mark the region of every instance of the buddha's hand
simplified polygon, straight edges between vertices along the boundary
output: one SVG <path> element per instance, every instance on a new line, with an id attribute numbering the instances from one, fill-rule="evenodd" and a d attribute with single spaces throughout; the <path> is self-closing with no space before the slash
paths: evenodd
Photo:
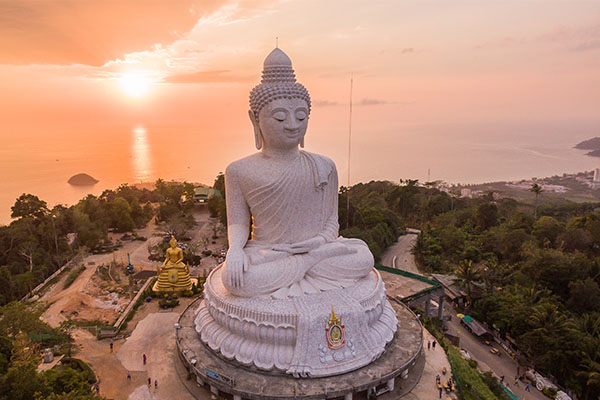
<path id="1" fill-rule="evenodd" d="M 287 252 L 291 254 L 298 254 L 307 253 L 312 250 L 318 248 L 327 242 L 322 236 L 317 236 L 297 243 L 291 244 L 282 244 L 273 246 L 273 250 L 279 251 L 283 251 Z"/>
<path id="2" fill-rule="evenodd" d="M 227 253 L 226 260 L 226 264 L 227 270 L 229 274 L 230 284 L 232 287 L 239 288 L 243 287 L 243 272 L 248 270 L 249 261 L 247 256 L 243 249 L 238 249 L 230 248 Z"/>

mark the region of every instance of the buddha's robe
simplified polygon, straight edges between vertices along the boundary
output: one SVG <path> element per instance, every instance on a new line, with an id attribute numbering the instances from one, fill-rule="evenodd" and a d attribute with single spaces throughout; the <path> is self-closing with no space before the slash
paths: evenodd
<path id="1" fill-rule="evenodd" d="M 335 164 L 326 157 L 303 151 L 273 182 L 252 189 L 243 194 L 253 219 L 253 235 L 244 248 L 250 262 L 249 266 L 243 277 L 244 285 L 240 288 L 231 287 L 226 264 L 222 276 L 224 285 L 232 294 L 245 297 L 266 296 L 281 298 L 319 292 L 325 290 L 350 286 L 370 272 L 374 264 L 373 257 L 365 243 L 358 239 L 347 239 L 339 236 L 338 210 L 338 179 Z M 326 243 L 303 254 L 291 254 L 285 251 L 272 250 L 274 245 L 298 243 L 320 235 Z"/>

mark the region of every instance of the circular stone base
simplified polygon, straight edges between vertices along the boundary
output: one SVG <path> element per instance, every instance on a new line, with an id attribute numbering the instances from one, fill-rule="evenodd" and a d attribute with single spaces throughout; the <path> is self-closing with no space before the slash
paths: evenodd
<path id="1" fill-rule="evenodd" d="M 367 391 L 368 389 L 393 384 L 395 377 L 400 385 L 403 380 L 399 377 L 406 374 L 421 356 L 423 347 L 423 329 L 421 324 L 413 313 L 404 305 L 391 301 L 398 320 L 398 328 L 395 336 L 383 354 L 371 364 L 348 373 L 334 376 L 318 378 L 295 378 L 291 376 L 276 376 L 248 369 L 220 357 L 202 343 L 195 329 L 195 311 L 202 299 L 196 299 L 182 314 L 179 321 L 179 328 L 176 333 L 177 348 L 180 358 L 192 377 L 200 384 L 208 384 L 212 390 L 233 395 L 235 399 L 317 399 L 342 397 Z"/>

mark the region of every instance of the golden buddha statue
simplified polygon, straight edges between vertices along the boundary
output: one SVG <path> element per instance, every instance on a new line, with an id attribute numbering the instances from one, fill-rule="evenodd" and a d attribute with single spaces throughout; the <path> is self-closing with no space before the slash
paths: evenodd
<path id="1" fill-rule="evenodd" d="M 177 247 L 177 240 L 173 236 L 169 242 L 170 246 L 166 251 L 166 257 L 162 266 L 157 267 L 158 277 L 156 288 L 157 291 L 187 291 L 192 289 L 192 283 L 190 277 L 189 266 L 183 262 L 183 252 L 181 248 Z"/>

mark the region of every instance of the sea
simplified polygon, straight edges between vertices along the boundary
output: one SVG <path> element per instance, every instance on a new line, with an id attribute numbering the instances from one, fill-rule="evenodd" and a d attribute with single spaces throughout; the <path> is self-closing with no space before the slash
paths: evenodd
<path id="1" fill-rule="evenodd" d="M 310 128 L 306 140 L 306 150 L 328 155 L 338 166 L 340 185 L 386 179 L 397 183 L 400 179 L 441 180 L 451 183 L 479 183 L 544 177 L 591 170 L 600 166 L 600 158 L 586 156 L 585 152 L 572 147 L 579 142 L 600 135 L 600 121 L 581 122 L 565 121 L 548 123 L 411 124 L 379 129 L 363 125 L 352 131 L 350 157 L 348 165 L 348 132 L 347 128 L 329 129 L 318 124 Z M 45 134 L 24 134 L 3 138 L 0 148 L 0 224 L 10 224 L 11 207 L 21 193 L 35 194 L 51 207 L 57 204 L 73 205 L 88 194 L 100 195 L 104 189 L 113 189 L 122 184 L 152 183 L 157 179 L 187 181 L 211 185 L 216 175 L 233 160 L 255 151 L 250 128 L 216 134 L 172 127 L 136 125 L 87 130 L 83 132 L 75 129 Z M 87 173 L 99 181 L 96 185 L 84 187 L 69 185 L 66 180 L 77 173 Z"/>

